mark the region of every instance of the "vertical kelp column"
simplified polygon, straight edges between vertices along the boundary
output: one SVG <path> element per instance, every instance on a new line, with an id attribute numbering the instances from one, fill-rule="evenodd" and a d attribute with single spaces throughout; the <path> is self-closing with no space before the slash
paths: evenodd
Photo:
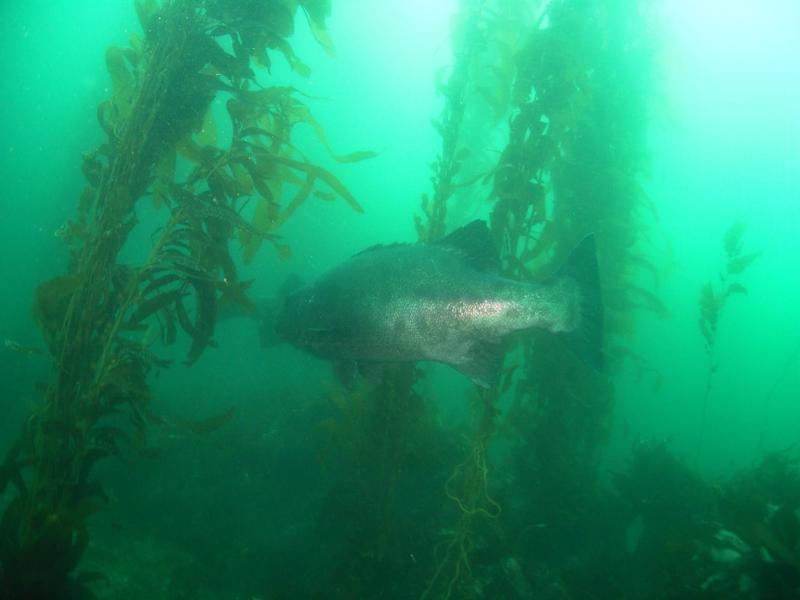
<path id="1" fill-rule="evenodd" d="M 601 277 L 606 351 L 626 345 L 637 309 L 665 312 L 648 281 L 657 271 L 643 251 L 654 215 L 640 181 L 647 175 L 648 157 L 646 140 L 652 84 L 652 43 L 646 4 L 627 0 L 552 0 L 521 50 L 513 92 L 508 142 L 494 175 L 492 229 L 502 248 L 505 270 L 515 278 L 534 281 L 555 271 L 584 236 L 595 235 Z M 516 530 L 513 551 L 531 562 L 547 558 L 550 548 L 532 542 L 530 529 L 516 527 L 514 523 L 545 523 L 553 536 L 578 540 L 576 524 L 590 512 L 597 496 L 596 481 L 600 447 L 606 437 L 613 404 L 612 363 L 599 373 L 583 364 L 562 345 L 545 335 L 532 335 L 521 340 L 522 357 L 507 423 L 512 437 L 513 495 L 521 502 L 502 516 L 510 530 Z"/>
<path id="2" fill-rule="evenodd" d="M 304 14 L 318 42 L 333 51 L 323 24 L 329 10 L 327 0 L 269 0 L 255 3 L 232 0 L 140 0 L 135 3 L 144 35 L 132 35 L 129 48 L 110 48 L 105 56 L 113 87 L 112 97 L 98 107 L 98 119 L 108 138 L 99 148 L 84 155 L 83 170 L 87 180 L 75 220 L 62 229 L 72 255 L 68 272 L 39 286 L 33 310 L 55 364 L 55 377 L 0 469 L 0 493 L 10 484 L 18 491 L 0 520 L 0 598 L 61 598 L 80 591 L 79 580 L 71 576 L 88 543 L 87 518 L 106 500 L 102 487 L 90 477 L 95 463 L 124 449 L 145 450 L 147 426 L 156 419 L 151 412 L 148 374 L 169 364 L 152 351 L 188 337 L 187 364 L 195 362 L 212 342 L 218 303 L 235 302 L 251 308 L 228 246 L 238 239 L 248 260 L 265 240 L 284 257 L 289 249 L 274 231 L 321 185 L 360 212 L 359 204 L 333 174 L 308 162 L 291 143 L 292 128 L 299 123 L 311 125 L 325 144 L 324 132 L 292 88 L 266 86 L 257 80 L 277 51 L 301 74 L 308 71 L 288 44 L 298 12 Z M 142 201 L 155 202 L 160 223 L 146 225 L 154 242 L 138 264 L 123 264 L 119 257 L 132 231 L 140 226 L 136 209 Z M 230 142 L 217 140 L 215 119 L 224 114 Z M 344 162 L 365 158 L 367 153 L 333 157 Z"/>
<path id="3" fill-rule="evenodd" d="M 514 59 L 525 23 L 526 2 L 499 3 L 477 0 L 462 0 L 453 33 L 454 62 L 447 76 L 436 85 L 444 103 L 442 114 L 434 124 L 441 137 L 441 149 L 432 165 L 432 192 L 422 196 L 422 215 L 415 215 L 415 223 L 420 241 L 432 243 L 445 235 L 452 218 L 451 209 L 459 209 L 459 193 L 469 188 L 480 188 L 480 180 L 490 181 L 493 173 L 475 172 L 475 160 L 484 149 L 478 146 L 487 139 L 486 131 L 475 131 L 475 118 L 467 119 L 467 111 L 483 110 L 491 124 L 488 129 L 498 124 L 509 108 L 509 93 L 514 75 Z M 474 408 L 473 429 L 468 435 L 464 459 L 455 467 L 445 484 L 445 494 L 455 509 L 455 523 L 444 526 L 450 533 L 436 543 L 432 556 L 434 567 L 421 598 L 465 598 L 478 596 L 480 587 L 472 568 L 472 555 L 478 537 L 497 520 L 503 509 L 490 495 L 488 449 L 496 431 L 497 401 L 502 391 L 510 385 L 510 372 L 506 372 L 496 389 L 477 389 L 474 398 L 467 399 Z"/>
<path id="4" fill-rule="evenodd" d="M 548 4 L 538 27 L 531 32 L 520 55 L 514 90 L 509 143 L 499 161 L 494 184 L 495 205 L 491 225 L 503 248 L 507 272 L 522 280 L 553 271 L 587 233 L 596 236 L 603 292 L 606 349 L 626 344 L 637 308 L 663 313 L 661 302 L 640 281 L 657 271 L 643 252 L 652 218 L 651 205 L 640 183 L 648 167 L 646 139 L 652 79 L 650 62 L 653 43 L 647 21 L 646 5 L 627 0 L 555 0 Z M 606 374 L 597 374 L 542 336 L 533 336 L 523 343 L 524 361 L 514 391 L 513 425 L 519 437 L 515 459 L 520 485 L 530 486 L 528 507 L 532 517 L 556 525 L 586 510 L 594 488 L 598 455 L 611 414 L 613 391 Z"/>
<path id="5" fill-rule="evenodd" d="M 430 548 L 419 542 L 433 535 L 418 521 L 409 523 L 402 495 L 398 493 L 398 483 L 408 482 L 414 463 L 424 462 L 431 468 L 442 459 L 442 452 L 452 449 L 445 433 L 435 424 L 426 400 L 416 387 L 422 372 L 414 363 L 372 367 L 364 385 L 351 390 L 336 390 L 330 395 L 338 414 L 324 423 L 337 444 L 337 453 L 351 457 L 350 477 L 329 495 L 324 513 L 349 506 L 348 539 L 338 554 L 330 574 L 319 586 L 319 594 L 329 597 L 359 597 L 402 590 L 406 593 L 416 588 L 409 577 L 410 572 L 425 573 L 417 561 Z M 422 214 L 414 217 L 419 241 L 430 244 L 445 235 L 449 206 L 455 193 L 464 187 L 459 179 L 465 157 L 460 137 L 468 96 L 472 90 L 471 70 L 481 56 L 480 1 L 468 0 L 460 10 L 458 32 L 461 43 L 455 44 L 457 58 L 449 75 L 441 77 L 437 85 L 445 101 L 443 113 L 434 125 L 442 138 L 442 148 L 431 166 L 432 193 L 423 197 Z M 461 465 L 451 480 L 454 488 L 461 485 L 465 479 L 485 481 L 484 471 L 474 469 L 473 457 L 483 458 L 482 448 Z M 490 417 L 483 422 L 481 437 L 488 442 L 493 421 Z M 492 403 L 487 401 L 487 415 L 493 415 Z M 469 522 L 481 511 L 464 516 Z"/>
<path id="6" fill-rule="evenodd" d="M 331 390 L 330 399 L 335 411 L 321 425 L 332 446 L 331 461 L 343 461 L 335 484 L 327 494 L 317 521 L 318 536 L 324 541 L 319 557 L 329 558 L 312 588 L 314 596 L 330 598 L 372 597 L 378 594 L 404 593 L 409 582 L 420 576 L 421 565 L 408 557 L 420 553 L 421 539 L 427 533 L 417 511 L 428 506 L 418 501 L 418 493 L 409 494 L 409 485 L 420 481 L 420 470 L 425 471 L 438 460 L 442 447 L 440 433 L 428 417 L 424 397 L 414 389 L 419 374 L 414 364 L 387 364 L 381 368 L 381 382 L 363 381 L 352 389 L 337 387 Z"/>
<path id="7" fill-rule="evenodd" d="M 603 288 L 606 347 L 622 354 L 637 308 L 663 313 L 663 307 L 644 280 L 658 272 L 642 251 L 653 212 L 639 180 L 647 174 L 646 136 L 651 78 L 652 41 L 648 27 L 646 5 L 628 0 L 554 0 L 547 2 L 518 2 L 517 11 L 532 18 L 522 38 L 510 35 L 507 23 L 526 20 L 503 18 L 507 3 L 465 1 L 463 5 L 479 20 L 475 28 L 481 35 L 463 39 L 480 45 L 473 53 L 492 65 L 491 40 L 502 31 L 505 48 L 513 44 L 514 65 L 511 86 L 506 77 L 495 77 L 493 87 L 480 87 L 484 101 L 508 115 L 507 141 L 491 173 L 488 200 L 492 233 L 500 250 L 504 273 L 514 279 L 536 282 L 553 273 L 583 237 L 595 234 Z M 479 559 L 471 555 L 480 518 L 498 519 L 507 539 L 499 552 L 542 560 L 548 551 L 525 539 L 531 523 L 546 523 L 551 536 L 569 536 L 580 515 L 588 514 L 594 495 L 598 456 L 611 413 L 614 392 L 606 374 L 597 373 L 577 359 L 551 334 L 532 332 L 521 336 L 496 395 L 484 394 L 473 449 L 448 482 L 446 491 L 460 509 L 455 533 L 442 547 L 426 597 L 465 597 L 478 594 L 480 561 L 491 560 L 491 550 L 484 548 Z M 495 505 L 489 492 L 486 447 L 495 429 L 501 427 L 510 444 L 510 480 L 502 495 L 513 500 L 510 507 Z M 475 152 L 462 128 L 444 127 L 442 156 L 434 166 L 434 184 L 442 180 L 440 165 Z M 446 194 L 433 194 L 448 207 L 425 201 L 419 222 L 421 237 L 444 228 L 440 222 L 458 202 Z M 498 427 L 491 412 L 492 403 L 501 392 L 511 394 L 511 408 Z M 460 174 L 457 182 L 446 181 L 446 190 L 479 183 L 474 174 Z M 500 53 L 494 52 L 494 74 L 507 73 Z M 457 78 L 453 95 L 445 100 L 450 103 L 464 102 Z M 453 73 L 467 72 L 476 77 L 476 69 L 454 68 Z M 464 110 L 445 112 L 445 121 Z M 448 138 L 455 133 L 463 138 L 455 144 Z"/>

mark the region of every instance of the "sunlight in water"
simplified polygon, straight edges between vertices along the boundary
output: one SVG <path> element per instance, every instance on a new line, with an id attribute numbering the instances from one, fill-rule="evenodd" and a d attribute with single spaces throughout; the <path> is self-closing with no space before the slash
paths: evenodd
<path id="1" fill-rule="evenodd" d="M 403 86 L 404 82 L 417 82 L 422 74 L 429 73 L 433 63 L 446 64 L 450 63 L 450 31 L 452 16 L 456 13 L 456 0 L 444 0 L 433 2 L 422 0 L 409 0 L 404 2 L 388 2 L 360 1 L 337 5 L 332 18 L 349 24 L 360 23 L 359 34 L 371 51 L 371 62 L 385 74 L 391 73 L 396 85 Z"/>
<path id="2" fill-rule="evenodd" d="M 795 33 L 796 24 L 800 21 L 800 5 L 786 0 L 743 0 L 739 2 L 672 0 L 664 3 L 666 33 L 670 50 L 669 65 L 678 91 L 704 103 L 704 118 L 715 114 L 722 118 L 736 118 L 738 126 L 753 131 L 783 118 L 796 119 L 796 102 L 800 94 L 800 82 L 796 76 L 800 65 L 800 44 Z"/>

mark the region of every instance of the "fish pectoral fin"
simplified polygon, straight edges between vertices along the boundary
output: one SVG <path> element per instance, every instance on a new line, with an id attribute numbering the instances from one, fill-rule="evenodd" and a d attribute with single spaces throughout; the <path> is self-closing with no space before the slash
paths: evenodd
<path id="1" fill-rule="evenodd" d="M 468 377 L 476 384 L 482 387 L 487 388 L 496 386 L 499 382 L 504 356 L 503 344 L 498 341 L 482 341 L 474 343 L 469 352 L 466 360 L 457 364 L 451 363 L 453 367 Z"/>

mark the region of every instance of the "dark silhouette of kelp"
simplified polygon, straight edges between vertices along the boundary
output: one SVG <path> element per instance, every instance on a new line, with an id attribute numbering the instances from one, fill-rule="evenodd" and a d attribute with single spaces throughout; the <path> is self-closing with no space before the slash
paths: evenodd
<path id="1" fill-rule="evenodd" d="M 72 253 L 68 273 L 43 283 L 36 292 L 34 314 L 52 357 L 56 375 L 2 465 L 0 491 L 13 484 L 17 492 L 0 520 L 0 598 L 67 598 L 88 595 L 88 575 L 72 575 L 88 544 L 87 518 L 106 502 L 102 486 L 91 476 L 96 463 L 129 447 L 146 453 L 148 425 L 159 420 L 152 412 L 148 375 L 169 363 L 155 354 L 142 332 L 156 327 L 164 344 L 172 344 L 181 332 L 191 339 L 185 362 L 194 363 L 213 342 L 218 302 L 225 300 L 250 306 L 229 248 L 231 240 L 240 239 L 247 261 L 265 240 L 285 256 L 289 246 L 274 232 L 320 184 L 359 212 L 359 203 L 333 174 L 307 161 L 291 143 L 292 128 L 299 123 L 310 124 L 326 146 L 324 132 L 293 88 L 264 86 L 257 81 L 256 65 L 269 68 L 274 53 L 279 51 L 300 74 L 308 70 L 288 45 L 297 12 L 305 14 L 313 34 L 328 51 L 334 50 L 324 27 L 329 8 L 327 0 L 244 2 L 232 0 L 136 0 L 143 35 L 132 35 L 129 48 L 109 48 L 106 55 L 113 96 L 98 107 L 98 119 L 108 139 L 95 150 L 84 155 L 83 171 L 87 181 L 75 219 L 62 230 Z M 131 232 L 140 225 L 135 207 L 150 195 L 163 216 L 147 256 L 137 265 L 122 264 L 119 256 Z M 233 138 L 226 147 L 216 141 L 212 101 L 223 93 Z M 255 196 L 258 202 L 249 219 L 241 212 L 248 198 Z M 333 157 L 343 162 L 367 158 L 370 152 Z"/>
<path id="2" fill-rule="evenodd" d="M 514 16 L 508 5 L 467 2 L 462 3 L 462 30 L 473 34 L 460 36 L 450 79 L 442 86 L 446 106 L 439 125 L 443 148 L 433 167 L 434 192 L 423 200 L 423 216 L 416 219 L 421 240 L 444 231 L 446 218 L 455 201 L 453 179 L 469 149 L 461 127 L 466 102 L 488 102 L 495 114 L 508 114 L 508 140 L 487 180 L 491 182 L 488 200 L 492 233 L 501 254 L 504 273 L 519 280 L 539 281 L 553 272 L 576 243 L 590 233 L 596 234 L 604 295 L 606 330 L 616 346 L 631 329 L 630 314 L 636 307 L 666 313 L 656 295 L 637 282 L 637 269 L 653 267 L 637 245 L 645 228 L 640 209 L 650 204 L 638 181 L 646 166 L 644 140 L 649 92 L 647 86 L 649 52 L 641 17 L 628 2 L 561 1 L 547 3 L 517 36 L 519 22 L 525 22 L 525 10 Z M 439 557 L 426 597 L 479 597 L 482 593 L 476 565 L 503 556 L 475 546 L 477 517 L 499 518 L 499 531 L 522 515 L 568 537 L 569 523 L 592 502 L 601 442 L 605 439 L 613 401 L 613 388 L 608 380 L 581 363 L 550 335 L 520 334 L 501 386 L 485 403 L 472 449 L 447 484 L 447 493 L 462 509 L 446 552 Z M 496 429 L 513 440 L 512 477 L 524 505 L 507 515 L 489 494 L 487 449 Z M 486 52 L 501 39 L 506 46 L 512 38 L 517 42 L 512 77 L 497 77 L 493 87 L 463 81 L 479 72 L 476 65 L 497 60 L 495 73 L 508 73 L 503 53 Z M 498 427 L 494 405 L 504 392 L 513 397 L 512 409 Z M 529 586 L 521 582 L 514 556 L 507 556 L 508 578 L 517 580 L 518 593 Z M 467 89 L 480 90 L 470 98 Z"/>
<path id="3" fill-rule="evenodd" d="M 743 253 L 743 237 L 746 227 L 744 222 L 736 222 L 725 232 L 723 239 L 723 245 L 726 261 L 717 281 L 709 281 L 702 288 L 699 300 L 699 327 L 705 343 L 705 349 L 709 363 L 702 400 L 702 413 L 697 446 L 696 461 L 699 461 L 704 443 L 709 400 L 711 395 L 714 375 L 718 369 L 715 353 L 718 323 L 722 310 L 732 296 L 740 294 L 747 294 L 747 289 L 739 280 L 741 275 L 762 254 L 758 252 Z"/>

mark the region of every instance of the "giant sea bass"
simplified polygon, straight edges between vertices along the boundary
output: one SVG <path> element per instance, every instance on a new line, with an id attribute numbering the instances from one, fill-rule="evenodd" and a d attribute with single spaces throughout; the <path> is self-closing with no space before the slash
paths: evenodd
<path id="1" fill-rule="evenodd" d="M 474 221 L 432 244 L 394 244 L 374 246 L 355 255 L 311 283 L 288 295 L 278 311 L 274 329 L 282 338 L 300 348 L 338 363 L 340 372 L 346 372 L 345 364 L 367 370 L 379 363 L 430 360 L 449 364 L 480 386 L 489 387 L 498 383 L 503 358 L 502 339 L 512 331 L 540 328 L 562 335 L 570 347 L 590 366 L 601 367 L 602 309 L 594 236 L 588 236 L 579 243 L 558 273 L 539 284 L 520 282 L 499 275 L 499 257 L 485 221 Z"/>

